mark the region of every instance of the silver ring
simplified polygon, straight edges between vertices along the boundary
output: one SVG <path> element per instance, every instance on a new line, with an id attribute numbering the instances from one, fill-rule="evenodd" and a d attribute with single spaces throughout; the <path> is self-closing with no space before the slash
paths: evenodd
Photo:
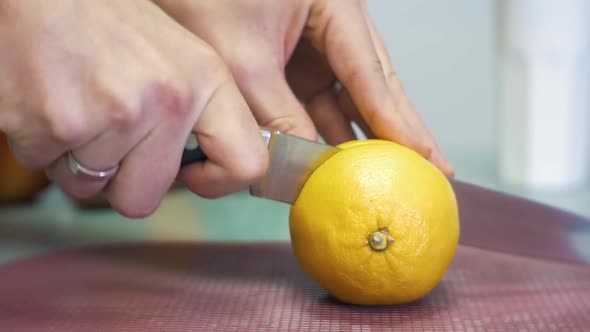
<path id="1" fill-rule="evenodd" d="M 82 165 L 74 156 L 72 151 L 68 151 L 67 155 L 68 165 L 71 172 L 75 175 L 83 175 L 94 179 L 101 180 L 107 179 L 111 177 L 116 174 L 120 166 L 118 165 L 106 170 L 93 170 L 89 168 Z"/>

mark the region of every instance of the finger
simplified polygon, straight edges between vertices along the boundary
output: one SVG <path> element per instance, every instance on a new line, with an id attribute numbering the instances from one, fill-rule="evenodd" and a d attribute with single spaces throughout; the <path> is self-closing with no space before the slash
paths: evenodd
<path id="1" fill-rule="evenodd" d="M 304 101 L 308 101 L 319 92 L 331 89 L 336 78 L 335 77 L 325 57 L 321 54 L 306 40 L 302 38 L 297 45 L 285 69 L 285 72 L 288 84 L 297 98 Z"/>
<path id="2" fill-rule="evenodd" d="M 114 209 L 124 216 L 135 218 L 142 218 L 151 215 L 159 206 L 163 198 L 171 187 L 178 172 L 184 142 L 182 138 L 190 132 L 179 126 L 174 127 L 169 124 L 164 124 L 154 128 L 147 136 L 128 153 L 121 165 L 118 173 L 108 184 L 104 190 L 106 198 Z"/>
<path id="3" fill-rule="evenodd" d="M 340 109 L 346 117 L 358 125 L 366 137 L 366 138 L 371 139 L 377 138 L 377 137 L 366 122 L 358 111 L 351 98 L 349 93 L 343 88 L 337 95 L 337 99 Z"/>
<path id="4" fill-rule="evenodd" d="M 231 66 L 238 85 L 252 111 L 255 118 L 262 126 L 274 129 L 312 140 L 317 140 L 317 131 L 311 119 L 290 88 L 280 66 L 266 63 L 257 65 L 250 62 L 241 62 Z"/>
<path id="5" fill-rule="evenodd" d="M 14 110 L 24 116 L 16 125 L 16 130 L 7 132 L 11 146 L 18 161 L 29 168 L 43 168 L 47 167 L 58 159 L 67 151 L 83 145 L 95 138 L 107 128 L 107 121 L 100 109 L 104 106 L 97 102 L 89 107 L 82 96 L 81 87 L 63 82 L 68 79 L 62 75 L 51 75 L 55 78 L 46 94 L 47 99 L 42 106 L 25 105 L 22 109 Z"/>
<path id="6" fill-rule="evenodd" d="M 265 173 L 268 162 L 267 150 L 260 133 L 260 129 L 236 86 L 231 82 L 218 88 L 203 111 L 194 129 L 200 147 L 209 159 L 205 162 L 185 166 L 178 175 L 178 180 L 186 185 L 191 191 L 205 198 L 215 198 L 245 189 L 253 183 Z"/>
<path id="7" fill-rule="evenodd" d="M 311 11 L 306 35 L 310 38 L 315 47 L 325 54 L 338 79 L 349 92 L 355 105 L 373 132 L 380 138 L 392 140 L 412 148 L 424 156 L 428 156 L 430 152 L 428 146 L 412 131 L 410 126 L 397 108 L 393 95 L 388 86 L 379 62 L 379 58 L 373 45 L 368 27 L 362 14 L 362 5 L 357 1 L 336 2 L 332 1 L 316 2 Z"/>
<path id="8" fill-rule="evenodd" d="M 140 116 L 125 115 L 123 120 L 120 116 L 118 121 L 112 123 L 109 129 L 84 145 L 72 150 L 72 154 L 79 163 L 85 167 L 94 170 L 107 170 L 118 165 L 131 150 L 136 145 L 146 136 L 153 125 L 153 121 L 139 121 Z M 68 158 L 65 154 L 47 169 L 48 176 L 65 192 L 77 198 L 83 199 L 94 195 L 101 191 L 108 183 L 107 179 L 98 180 L 76 175 L 69 169 Z M 147 103 L 147 107 L 152 109 L 161 108 L 165 106 L 155 102 Z M 129 114 L 129 110 L 110 110 L 104 113 Z M 130 119 L 137 117 L 138 119 Z"/>
<path id="9" fill-rule="evenodd" d="M 65 153 L 46 168 L 46 173 L 49 179 L 53 182 L 64 192 L 76 198 L 83 199 L 88 198 L 101 191 L 109 181 L 105 178 L 101 179 L 94 179 L 84 176 L 76 175 L 70 170 L 68 158 Z M 98 168 L 94 168 L 77 157 L 74 158 L 84 167 L 95 170 L 103 170 Z"/>
<path id="10" fill-rule="evenodd" d="M 145 128 L 150 128 L 145 136 L 135 144 L 122 161 L 119 172 L 110 182 L 104 190 L 107 199 L 118 212 L 129 217 L 145 217 L 151 215 L 159 206 L 162 200 L 170 189 L 179 171 L 181 157 L 187 138 L 200 114 L 199 105 L 190 98 L 182 97 L 189 95 L 178 89 L 161 88 L 150 97 L 141 101 L 147 115 L 158 113 L 158 117 L 151 117 L 141 122 L 146 122 Z"/>
<path id="11" fill-rule="evenodd" d="M 334 91 L 330 90 L 318 94 L 309 100 L 306 107 L 309 114 L 320 134 L 328 144 L 336 145 L 356 138 L 351 126 L 351 120 L 342 113 L 340 109 Z"/>
<path id="12" fill-rule="evenodd" d="M 58 159 L 68 150 L 68 146 L 73 146 L 79 143 L 77 138 L 75 143 L 66 138 L 59 138 L 45 126 L 37 121 L 31 121 L 27 131 L 22 130 L 21 132 L 11 133 L 7 133 L 9 145 L 17 161 L 23 166 L 34 169 L 41 169 L 47 167 Z M 91 139 L 91 137 L 82 137 L 84 141 Z"/>
<path id="13" fill-rule="evenodd" d="M 183 145 L 177 128 L 165 135 L 159 133 L 168 126 L 180 126 L 179 109 L 186 109 L 188 105 L 180 105 L 180 94 L 173 91 L 171 87 L 161 85 L 144 95 L 141 105 L 134 109 L 111 103 L 110 109 L 103 111 L 111 120 L 109 128 L 95 139 L 71 151 L 77 161 L 85 167 L 95 170 L 106 170 L 120 164 L 120 169 L 113 179 L 96 179 L 74 174 L 69 168 L 67 156 L 62 157 L 47 170 L 51 178 L 67 193 L 78 198 L 87 198 L 96 194 L 109 185 L 106 197 L 116 210 L 127 216 L 143 216 L 159 203 L 158 193 L 162 194 L 168 185 L 159 178 L 173 179 L 178 167 L 173 161 L 173 156 L 158 154 L 174 152 L 174 137 L 178 140 L 177 145 Z M 141 143 L 156 147 L 160 146 L 165 148 L 148 154 L 142 153 Z M 155 114 L 163 113 L 167 121 L 156 121 Z M 138 158 L 142 160 L 142 166 L 130 171 Z M 184 125 L 187 136 L 191 126 Z M 176 170 L 168 170 L 175 165 Z M 157 171 L 153 170 L 155 166 L 159 167 Z M 158 176 L 154 177 L 155 172 Z"/>
<path id="14" fill-rule="evenodd" d="M 450 163 L 444 157 L 433 136 L 426 127 L 422 119 L 407 95 L 404 90 L 401 81 L 395 71 L 384 43 L 373 21 L 371 19 L 366 4 L 363 5 L 364 13 L 371 37 L 381 63 L 384 75 L 400 111 L 404 116 L 414 131 L 416 131 L 429 146 L 431 148 L 431 152 L 428 158 L 431 162 L 441 169 L 447 176 L 454 176 L 454 171 Z"/>

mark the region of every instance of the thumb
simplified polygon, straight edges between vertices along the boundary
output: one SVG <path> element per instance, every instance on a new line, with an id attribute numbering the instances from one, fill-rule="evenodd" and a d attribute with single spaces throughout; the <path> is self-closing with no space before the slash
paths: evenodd
<path id="1" fill-rule="evenodd" d="M 318 134 L 313 122 L 304 108 L 290 88 L 286 80 L 284 73 L 279 66 L 274 66 L 266 64 L 258 65 L 245 65 L 252 62 L 240 62 L 238 66 L 234 66 L 232 70 L 237 84 L 254 115 L 257 121 L 261 126 L 280 131 L 311 140 L 317 140 Z"/>

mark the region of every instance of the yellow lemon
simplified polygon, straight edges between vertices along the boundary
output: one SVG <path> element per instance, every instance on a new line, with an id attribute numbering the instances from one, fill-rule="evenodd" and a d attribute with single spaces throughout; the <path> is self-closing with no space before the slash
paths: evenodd
<path id="1" fill-rule="evenodd" d="M 426 295 L 440 282 L 454 256 L 459 238 L 459 216 L 455 195 L 447 178 L 429 162 L 413 151 L 393 142 L 377 140 L 349 142 L 339 146 L 343 150 L 334 155 L 315 170 L 305 184 L 298 198 L 290 210 L 290 230 L 292 244 L 296 258 L 305 271 L 335 298 L 350 304 L 370 305 L 398 304 L 414 301 Z"/>

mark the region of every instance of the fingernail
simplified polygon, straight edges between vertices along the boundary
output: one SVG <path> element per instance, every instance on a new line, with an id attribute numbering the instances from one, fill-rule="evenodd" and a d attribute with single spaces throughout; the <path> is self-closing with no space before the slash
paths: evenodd
<path id="1" fill-rule="evenodd" d="M 443 174 L 449 178 L 453 178 L 455 175 L 455 171 L 449 160 L 444 157 L 441 151 L 437 148 L 433 149 L 431 154 L 429 160 L 443 172 Z"/>
<path id="2" fill-rule="evenodd" d="M 442 159 L 444 162 L 445 171 L 446 175 L 450 178 L 454 178 L 455 174 L 455 170 L 451 163 L 443 156 Z"/>

